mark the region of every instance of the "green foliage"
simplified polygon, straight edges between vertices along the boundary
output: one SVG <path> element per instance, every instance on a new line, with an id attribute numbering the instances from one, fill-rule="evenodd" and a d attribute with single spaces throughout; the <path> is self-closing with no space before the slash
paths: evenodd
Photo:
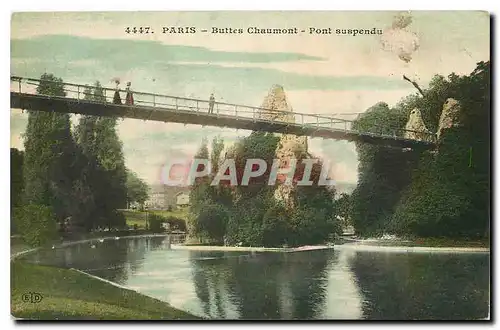
<path id="1" fill-rule="evenodd" d="M 24 144 L 25 150 L 23 168 L 23 178 L 24 184 L 23 203 L 28 204 L 46 205 L 52 209 L 57 220 L 61 220 L 68 216 L 76 215 L 73 194 L 73 184 L 79 176 L 79 170 L 75 155 L 77 149 L 71 134 L 69 114 L 64 114 L 52 112 L 43 112 L 29 111 L 28 123 L 24 137 Z M 64 96 L 62 80 L 50 74 L 45 74 L 41 76 L 42 81 L 38 87 L 37 92 L 45 95 Z"/>
<path id="2" fill-rule="evenodd" d="M 22 203 L 24 185 L 23 178 L 23 165 L 24 153 L 14 148 L 10 148 L 10 165 L 11 177 L 10 192 L 11 196 L 10 209 L 12 215 L 14 207 L 19 207 Z M 13 217 L 11 216 L 11 233 L 15 233 L 16 231 L 15 223 L 13 221 Z"/>
<path id="3" fill-rule="evenodd" d="M 212 164 L 211 175 L 207 177 L 197 179 L 190 193 L 190 200 L 191 204 L 190 211 L 190 226 L 189 230 L 192 234 L 204 237 L 211 237 L 222 242 L 223 237 L 227 220 L 227 216 L 224 210 L 224 208 L 231 204 L 231 194 L 230 189 L 222 185 L 216 186 L 211 186 L 210 184 L 218 168 L 217 164 L 221 161 L 221 153 L 224 148 L 224 144 L 223 140 L 219 138 L 214 138 L 212 145 L 212 150 L 209 158 L 208 144 L 206 139 L 202 140 L 202 144 L 195 157 L 201 159 L 210 159 Z M 207 213 L 207 209 L 216 212 L 216 216 L 211 216 Z M 219 215 L 223 218 L 218 219 L 214 218 Z M 218 205 L 222 207 L 214 207 Z"/>
<path id="4" fill-rule="evenodd" d="M 18 232 L 26 243 L 32 246 L 39 246 L 48 242 L 56 236 L 57 227 L 53 212 L 51 210 L 48 206 L 40 205 L 28 204 L 21 207 L 15 208 L 12 215 Z"/>
<path id="5" fill-rule="evenodd" d="M 144 204 L 148 197 L 149 192 L 149 188 L 147 184 L 143 180 L 139 178 L 135 172 L 127 170 L 127 183 L 126 181 L 127 188 L 127 201 L 129 204 L 135 202 L 141 205 Z"/>
<path id="6" fill-rule="evenodd" d="M 21 205 L 22 199 L 23 185 L 24 187 L 23 180 L 23 161 L 24 155 L 23 151 L 13 148 L 10 149 L 11 173 L 11 208 Z"/>
<path id="7" fill-rule="evenodd" d="M 154 233 L 159 233 L 164 231 L 163 225 L 161 224 L 166 222 L 166 218 L 160 215 L 152 213 L 148 213 L 147 216 L 148 225 L 148 229 Z"/>
<path id="8" fill-rule="evenodd" d="M 186 231 L 186 222 L 184 219 L 173 216 L 167 216 L 167 217 L 154 213 L 149 212 L 147 215 L 148 229 L 155 233 L 160 233 L 166 231 L 162 225 L 162 224 L 167 223 L 170 225 L 170 230 L 177 230 Z"/>
<path id="9" fill-rule="evenodd" d="M 124 208 L 130 199 L 144 200 L 143 185 L 131 174 L 132 178 L 128 177 L 125 165 L 121 142 L 118 137 L 116 130 L 117 118 L 90 116 L 82 116 L 75 130 L 75 136 L 79 149 L 79 162 L 81 174 L 75 186 L 75 199 L 78 204 L 79 214 L 77 222 L 88 230 L 98 227 L 107 226 L 123 226 L 124 222 L 115 211 L 120 208 Z M 84 98 L 88 100 L 102 101 L 104 97 L 103 88 L 97 81 L 93 87 L 88 86 L 84 91 Z M 132 191 L 128 190 L 132 186 Z"/>
<path id="10" fill-rule="evenodd" d="M 468 76 L 450 75 L 446 78 L 441 76 L 434 77 L 425 93 L 425 97 L 414 95 L 407 97 L 391 109 L 385 104 L 377 104 L 359 118 L 354 126 L 366 128 L 372 125 L 382 125 L 384 130 L 403 128 L 409 111 L 414 108 L 420 109 L 427 128 L 436 133 L 444 102 L 449 98 L 457 99 L 461 107 L 460 126 L 445 130 L 440 139 L 437 153 L 422 152 L 415 150 L 403 152 L 397 150 L 357 143 L 359 159 L 359 181 L 351 199 L 350 215 L 358 233 L 368 235 L 390 231 L 405 235 L 461 237 L 469 237 L 488 236 L 489 229 L 490 132 L 489 128 L 490 94 L 490 63 L 479 62 L 475 70 Z"/>
<path id="11" fill-rule="evenodd" d="M 194 229 L 194 232 L 202 237 L 208 237 L 212 239 L 222 243 L 229 215 L 227 210 L 224 206 L 217 204 L 211 204 L 207 203 L 202 206 L 197 216 L 197 225 Z"/>
<path id="12" fill-rule="evenodd" d="M 336 210 L 341 222 L 341 224 L 344 228 L 352 225 L 351 216 L 352 212 L 351 207 L 352 206 L 351 199 L 350 195 L 343 193 L 335 202 L 335 206 Z"/>
<path id="13" fill-rule="evenodd" d="M 165 222 L 169 223 L 170 225 L 170 229 L 173 230 L 177 230 L 184 231 L 184 233 L 187 229 L 187 227 L 185 219 L 173 216 L 169 216 L 165 218 Z"/>
<path id="14" fill-rule="evenodd" d="M 108 213 L 107 213 L 103 219 L 102 218 L 101 224 L 108 227 L 109 228 L 117 228 L 122 229 L 126 228 L 126 220 L 125 215 L 121 212 L 117 210 L 113 210 Z"/>
<path id="15" fill-rule="evenodd" d="M 211 178 L 197 180 L 191 192 L 190 225 L 190 233 L 202 238 L 206 238 L 219 243 L 223 241 L 230 245 L 241 244 L 247 246 L 275 246 L 323 243 L 329 235 L 340 230 L 335 214 L 334 191 L 324 187 L 297 187 L 293 196 L 297 208 L 289 209 L 274 198 L 275 186 L 267 185 L 279 138 L 270 133 L 254 132 L 247 137 L 238 142 L 226 153 L 226 158 L 235 160 L 237 183 L 241 183 L 247 159 L 255 158 L 264 159 L 268 165 L 266 172 L 262 176 L 251 179 L 248 186 L 229 186 L 227 182 L 222 181 L 218 186 L 210 186 Z M 220 140 L 214 140 L 211 159 L 216 161 L 220 156 Z M 320 164 L 312 169 L 316 184 L 319 177 Z M 209 153 L 204 143 L 196 155 L 201 156 Z"/>
<path id="16" fill-rule="evenodd" d="M 215 137 L 212 142 L 212 147 L 210 160 L 213 168 L 212 169 L 213 173 L 216 173 L 218 170 L 219 163 L 221 160 L 221 154 L 224 148 L 224 140 L 219 137 Z"/>
<path id="17" fill-rule="evenodd" d="M 279 203 L 277 203 L 270 207 L 265 213 L 263 217 L 262 225 L 263 237 L 263 245 L 270 247 L 280 247 L 287 243 L 287 239 L 289 235 L 289 221 L 290 213 L 285 206 Z"/>
<path id="18" fill-rule="evenodd" d="M 44 73 L 40 78 L 41 81 L 36 90 L 37 94 L 53 96 L 66 96 L 66 92 L 64 90 L 64 83 L 62 79 L 56 77 L 52 74 Z"/>
<path id="19" fill-rule="evenodd" d="M 233 206 L 231 210 L 231 215 L 228 221 L 226 237 L 227 243 L 231 245 L 241 243 L 247 246 L 264 246 L 264 240 L 263 223 L 265 212 L 275 204 L 272 192 L 264 191 L 250 198 L 246 198 L 243 196 L 233 202 Z"/>
<path id="20" fill-rule="evenodd" d="M 267 168 L 263 175 L 250 179 L 248 186 L 239 186 L 236 188 L 238 194 L 242 196 L 242 198 L 250 198 L 259 194 L 267 194 L 270 190 L 274 191 L 274 187 L 269 187 L 268 183 L 271 170 L 271 166 L 275 157 L 276 149 L 280 138 L 272 134 L 259 131 L 252 133 L 237 144 L 236 145 L 231 152 L 231 156 L 235 159 L 236 169 L 238 182 L 241 182 L 243 175 L 247 159 L 263 159 L 267 164 Z"/>

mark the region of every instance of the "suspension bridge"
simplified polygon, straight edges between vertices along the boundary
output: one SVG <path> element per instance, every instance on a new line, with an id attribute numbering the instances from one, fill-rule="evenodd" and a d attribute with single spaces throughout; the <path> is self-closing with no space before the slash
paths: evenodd
<path id="1" fill-rule="evenodd" d="M 429 137 L 421 140 L 405 138 L 405 133 L 410 131 L 402 129 L 396 129 L 389 131 L 385 127 L 377 126 L 360 130 L 353 128 L 354 119 L 346 119 L 350 114 L 336 114 L 328 115 L 283 111 L 252 106 L 219 102 L 211 103 L 207 100 L 133 91 L 134 105 L 118 104 L 113 104 L 113 97 L 116 89 L 101 87 L 102 95 L 98 98 L 88 96 L 89 85 L 62 83 L 65 96 L 56 96 L 35 92 L 42 80 L 16 76 L 11 76 L 11 108 L 33 111 L 43 111 L 86 115 L 107 116 L 157 121 L 220 127 L 306 136 L 340 140 L 355 141 L 401 148 L 411 148 L 432 149 L 435 145 L 435 134 L 429 133 Z M 127 90 L 118 90 L 123 96 Z M 286 121 L 279 118 L 289 118 Z"/>

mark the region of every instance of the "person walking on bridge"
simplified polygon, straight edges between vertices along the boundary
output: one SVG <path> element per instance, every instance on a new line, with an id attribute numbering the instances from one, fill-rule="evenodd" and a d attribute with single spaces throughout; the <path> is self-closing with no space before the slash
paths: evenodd
<path id="1" fill-rule="evenodd" d="M 215 102 L 215 98 L 213 94 L 213 92 L 210 96 L 209 101 L 209 109 L 208 114 L 213 113 L 213 110 Z"/>
<path id="2" fill-rule="evenodd" d="M 126 94 L 126 98 L 125 103 L 127 105 L 134 105 L 134 100 L 132 91 L 130 90 L 131 82 L 127 82 Z"/>
<path id="3" fill-rule="evenodd" d="M 121 105 L 122 104 L 120 95 L 119 90 L 119 86 L 120 82 L 119 79 L 115 79 L 115 83 L 116 85 L 113 100 L 113 104 Z"/>

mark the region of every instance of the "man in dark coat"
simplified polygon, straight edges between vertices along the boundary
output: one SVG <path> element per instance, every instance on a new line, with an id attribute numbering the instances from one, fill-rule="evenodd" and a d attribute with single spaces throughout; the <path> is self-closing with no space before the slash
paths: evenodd
<path id="1" fill-rule="evenodd" d="M 213 113 L 213 110 L 215 102 L 215 98 L 213 94 L 213 92 L 210 96 L 209 101 L 209 109 L 208 113 Z"/>

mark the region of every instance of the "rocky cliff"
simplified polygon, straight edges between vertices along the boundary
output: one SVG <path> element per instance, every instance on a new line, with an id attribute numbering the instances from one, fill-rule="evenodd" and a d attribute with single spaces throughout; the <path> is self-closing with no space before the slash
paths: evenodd
<path id="1" fill-rule="evenodd" d="M 459 120 L 459 116 L 461 111 L 460 105 L 458 101 L 452 98 L 448 98 L 446 102 L 444 103 L 441 115 L 440 117 L 438 130 L 437 135 L 438 141 L 445 131 L 450 128 L 460 126 Z"/>
<path id="2" fill-rule="evenodd" d="M 288 101 L 283 87 L 279 85 L 274 85 L 270 90 L 268 94 L 265 98 L 261 106 L 263 109 L 260 114 L 261 118 L 272 120 L 287 121 L 285 122 L 295 123 L 295 116 L 292 108 Z M 282 134 L 276 150 L 276 158 L 280 160 L 281 164 L 281 168 L 289 167 L 290 159 L 299 159 L 307 154 L 307 137 L 286 134 Z M 293 192 L 293 186 L 288 186 L 280 183 L 276 190 L 275 195 L 276 198 L 284 201 L 291 206 L 291 196 Z"/>
<path id="3" fill-rule="evenodd" d="M 420 110 L 415 108 L 411 112 L 405 128 L 407 130 L 404 135 L 405 138 L 423 141 L 427 141 L 431 139 L 431 135 L 424 122 L 422 118 Z"/>

